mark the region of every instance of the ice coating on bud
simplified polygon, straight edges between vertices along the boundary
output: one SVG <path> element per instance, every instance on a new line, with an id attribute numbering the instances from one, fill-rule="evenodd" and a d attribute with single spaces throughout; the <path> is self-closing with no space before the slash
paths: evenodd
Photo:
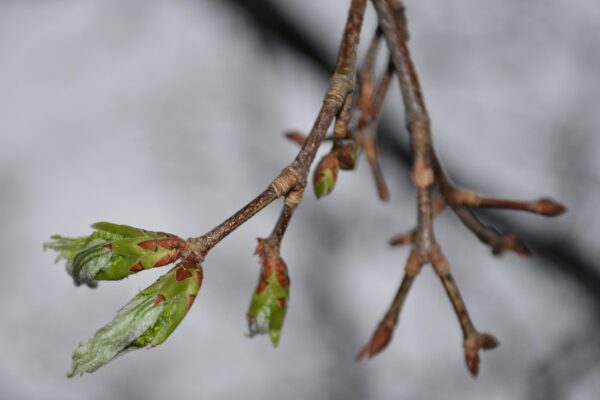
<path id="1" fill-rule="evenodd" d="M 145 347 L 154 347 L 164 342 L 184 318 L 195 299 L 201 286 L 203 276 L 201 266 L 195 262 L 184 261 L 159 278 L 156 282 L 136 295 L 126 306 L 119 310 L 115 318 L 96 332 L 94 336 L 80 343 L 73 355 L 73 362 L 69 377 L 93 372 L 116 357 L 130 351 Z"/>
<path id="2" fill-rule="evenodd" d="M 354 170 L 358 162 L 359 150 L 358 146 L 353 143 L 344 143 L 337 152 L 339 163 L 339 168 L 343 170 Z"/>
<path id="3" fill-rule="evenodd" d="M 149 231 L 125 225 L 121 225 L 104 222 L 100 222 L 91 226 L 95 230 L 90 236 L 75 238 L 69 238 L 56 235 L 50 238 L 54 241 L 43 244 L 45 249 L 50 249 L 60 252 L 57 261 L 63 259 L 67 260 L 67 271 L 73 278 L 76 285 L 84 284 L 95 286 L 97 280 L 119 280 L 144 269 L 161 266 L 174 262 L 179 258 L 186 245 L 182 239 L 167 233 Z"/>
<path id="4" fill-rule="evenodd" d="M 332 192 L 335 186 L 339 169 L 339 161 L 336 155 L 330 153 L 324 156 L 318 164 L 314 174 L 313 181 L 314 191 L 318 199 Z"/>
<path id="5" fill-rule="evenodd" d="M 289 278 L 286 265 L 282 258 L 277 255 L 271 255 L 264 251 L 262 239 L 259 239 L 259 245 L 256 251 L 260 254 L 262 266 L 258 284 L 252 298 L 249 310 L 247 316 L 250 337 L 259 334 L 269 334 L 272 343 L 274 347 L 278 346 L 287 308 L 289 297 Z"/>

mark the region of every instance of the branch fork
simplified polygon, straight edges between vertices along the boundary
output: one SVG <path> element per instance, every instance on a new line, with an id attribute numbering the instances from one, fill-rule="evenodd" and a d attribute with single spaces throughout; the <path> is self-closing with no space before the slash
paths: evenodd
<path id="1" fill-rule="evenodd" d="M 417 227 L 407 233 L 397 235 L 390 240 L 391 245 L 411 245 L 412 249 L 403 279 L 392 303 L 369 341 L 357 356 L 358 361 L 378 354 L 389 344 L 403 304 L 414 278 L 423 265 L 430 263 L 441 281 L 457 315 L 463 334 L 463 343 L 467 368 L 475 377 L 479 370 L 479 350 L 488 350 L 497 347 L 499 343 L 495 336 L 477 331 L 472 322 L 452 274 L 449 263 L 435 238 L 432 220 L 449 206 L 464 224 L 484 243 L 490 246 L 494 254 L 499 254 L 506 250 L 511 250 L 521 255 L 528 255 L 529 251 L 513 233 L 502 233 L 481 223 L 471 208 L 495 208 L 527 211 L 546 216 L 558 216 L 567 210 L 563 205 L 550 198 L 542 198 L 533 202 L 487 198 L 470 191 L 455 187 L 446 176 L 435 153 L 431 137 L 430 122 L 415 67 L 412 62 L 407 44 L 408 33 L 402 0 L 372 0 L 378 16 L 381 30 L 386 40 L 402 93 L 414 160 L 412 177 L 417 190 L 418 218 Z M 432 198 L 433 188 L 438 188 L 439 196 Z"/>
<path id="2" fill-rule="evenodd" d="M 268 333 L 274 346 L 278 344 L 288 303 L 290 282 L 287 267 L 281 255 L 282 241 L 296 209 L 302 201 L 310 168 L 323 141 L 333 142 L 330 151 L 317 165 L 313 181 L 317 197 L 332 193 L 339 171 L 355 169 L 359 150 L 364 152 L 371 169 L 379 198 L 384 201 L 390 198 L 380 165 L 376 146 L 377 124 L 391 81 L 395 76 L 399 82 L 414 161 L 411 176 L 417 192 L 417 224 L 411 231 L 392 237 L 391 245 L 411 245 L 411 252 L 406 262 L 404 275 L 390 306 L 368 342 L 357 355 L 358 361 L 377 355 L 389 345 L 411 286 L 423 267 L 430 263 L 442 283 L 461 325 L 466 366 L 474 377 L 479 371 L 479 351 L 496 348 L 499 342 L 493 335 L 477 331 L 470 317 L 443 251 L 434 234 L 434 218 L 450 208 L 465 226 L 496 255 L 508 250 L 527 256 L 530 250 L 512 233 L 502 233 L 480 221 L 473 210 L 483 208 L 519 210 L 550 217 L 562 214 L 567 208 L 547 196 L 531 202 L 490 198 L 453 185 L 444 172 L 433 145 L 430 122 L 417 74 L 407 45 L 408 35 L 404 5 L 401 0 L 370 0 L 377 13 L 378 23 L 363 63 L 357 68 L 357 51 L 367 0 L 351 0 L 335 70 L 323 99 L 323 104 L 308 135 L 293 131 L 285 135 L 301 147 L 294 160 L 275 177 L 265 190 L 220 224 L 201 236 L 183 240 L 174 235 L 107 223 L 95 224 L 96 232 L 88 237 L 78 238 L 55 237 L 46 247 L 59 251 L 77 282 L 93 286 L 96 280 L 116 280 L 149 268 L 158 267 L 180 260 L 176 266 L 119 312 L 116 319 L 97 332 L 93 339 L 82 343 L 74 356 L 74 373 L 92 372 L 128 348 L 162 343 L 184 317 L 199 291 L 202 278 L 201 264 L 210 250 L 233 231 L 277 199 L 284 198 L 280 215 L 270 235 L 260 239 L 257 253 L 260 257 L 261 269 L 248 314 L 250 334 Z M 382 41 L 386 43 L 389 59 L 379 78 L 375 76 L 375 63 Z M 109 352 L 97 350 L 105 350 L 107 336 L 116 338 Z M 144 333 L 138 337 L 131 333 L 131 329 Z M 326 134 L 333 124 L 332 134 Z M 96 353 L 105 355 L 101 360 Z"/>

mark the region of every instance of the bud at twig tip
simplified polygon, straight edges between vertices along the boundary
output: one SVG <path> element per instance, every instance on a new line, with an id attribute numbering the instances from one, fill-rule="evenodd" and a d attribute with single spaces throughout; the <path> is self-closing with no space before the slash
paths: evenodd
<path id="1" fill-rule="evenodd" d="M 495 348 L 499 346 L 499 341 L 493 335 L 485 333 L 479 335 L 479 344 L 482 350 L 490 350 Z"/>
<path id="2" fill-rule="evenodd" d="M 467 366 L 468 369 L 473 377 L 476 378 L 478 374 L 480 361 L 479 358 L 478 351 L 473 349 L 468 349 L 470 350 L 465 350 L 465 359 Z"/>
<path id="3" fill-rule="evenodd" d="M 384 322 L 381 322 L 373 334 L 370 340 L 357 355 L 355 361 L 360 362 L 366 358 L 371 358 L 373 357 L 385 349 L 389 343 L 392 337 L 393 331 L 393 326 L 388 325 Z"/>
<path id="4" fill-rule="evenodd" d="M 534 206 L 534 211 L 542 215 L 551 217 L 560 215 L 566 212 L 567 208 L 562 204 L 558 202 L 551 198 L 542 198 L 537 201 Z"/>

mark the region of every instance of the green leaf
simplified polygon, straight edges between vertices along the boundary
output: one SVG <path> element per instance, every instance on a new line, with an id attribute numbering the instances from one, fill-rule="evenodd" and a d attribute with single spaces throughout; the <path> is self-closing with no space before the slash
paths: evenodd
<path id="1" fill-rule="evenodd" d="M 115 235 L 115 239 L 119 238 L 136 237 L 145 236 L 148 232 L 142 229 L 133 227 L 128 225 L 116 224 L 108 222 L 98 222 L 91 225 L 92 228 L 98 231 L 101 231 L 110 234 Z"/>
<path id="2" fill-rule="evenodd" d="M 139 293 L 125 306 L 119 310 L 115 318 L 96 332 L 94 336 L 82 342 L 74 352 L 72 370 L 68 373 L 69 377 L 93 372 L 120 355 L 143 347 L 154 347 L 164 342 L 184 318 L 198 293 L 202 282 L 202 271 L 200 265 L 187 262 L 179 264 L 162 276 L 153 284 Z"/>

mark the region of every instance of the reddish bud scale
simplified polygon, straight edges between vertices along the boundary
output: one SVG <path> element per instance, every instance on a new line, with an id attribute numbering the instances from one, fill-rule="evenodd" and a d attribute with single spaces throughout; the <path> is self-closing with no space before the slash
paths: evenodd
<path id="1" fill-rule="evenodd" d="M 469 349 L 470 350 L 465 350 L 465 360 L 468 368 L 471 374 L 475 377 L 478 375 L 480 359 L 479 358 L 478 352 L 477 350 Z"/>
<path id="2" fill-rule="evenodd" d="M 154 267 L 161 267 L 168 264 L 174 262 L 180 258 L 182 252 L 186 247 L 186 242 L 182 239 L 176 236 L 170 235 L 168 237 L 163 239 L 159 239 L 149 240 L 138 243 L 138 247 L 152 251 L 157 251 L 159 246 L 163 248 L 168 250 L 172 250 L 171 254 L 164 257 L 155 263 Z"/>
<path id="3" fill-rule="evenodd" d="M 256 291 L 257 294 L 261 294 L 268 286 L 268 285 L 265 279 L 262 278 L 262 275 L 261 278 L 257 286 Z"/>
<path id="4" fill-rule="evenodd" d="M 143 270 L 143 268 L 141 264 L 137 263 L 133 265 L 128 269 L 133 272 L 138 272 Z"/>
<path id="5" fill-rule="evenodd" d="M 192 257 L 188 257 L 184 259 L 183 259 L 180 264 L 186 271 L 186 272 L 192 274 L 189 270 L 193 269 L 197 269 L 199 271 L 196 275 L 198 286 L 201 287 L 203 279 L 203 270 L 201 265 L 199 261 L 196 259 Z"/>
<path id="6" fill-rule="evenodd" d="M 188 296 L 188 304 L 187 306 L 188 310 L 190 309 L 194 302 L 196 298 L 196 296 L 191 294 L 189 295 Z"/>
<path id="7" fill-rule="evenodd" d="M 201 267 L 198 268 L 198 273 L 196 274 L 197 280 L 199 287 L 201 287 L 203 279 L 203 271 Z"/>
<path id="8" fill-rule="evenodd" d="M 464 343 L 465 355 L 465 359 L 467 367 L 473 376 L 476 377 L 478 373 L 480 362 L 479 351 L 480 349 L 489 350 L 496 348 L 499 344 L 498 340 L 492 335 L 485 333 L 476 333 L 467 337 Z"/>
<path id="9" fill-rule="evenodd" d="M 166 238 L 149 240 L 138 243 L 138 246 L 149 250 L 156 251 L 158 246 L 171 250 L 182 250 L 186 248 L 186 242 L 182 239 L 175 236 L 171 236 Z"/>
<path id="10" fill-rule="evenodd" d="M 279 258 L 265 258 L 262 263 L 263 267 L 261 275 L 261 279 L 266 281 L 270 276 L 274 273 L 277 280 L 283 289 L 287 289 L 289 286 L 289 280 L 287 276 L 287 269 L 285 264 L 282 258 L 278 257 Z"/>
<path id="11" fill-rule="evenodd" d="M 485 350 L 490 350 L 496 348 L 499 344 L 498 340 L 493 336 L 489 334 L 480 334 L 479 339 L 479 343 L 481 348 Z"/>
<path id="12" fill-rule="evenodd" d="M 549 198 L 541 198 L 535 203 L 534 208 L 535 212 L 547 216 L 558 216 L 566 211 L 566 207 L 553 199 Z"/>
<path id="13" fill-rule="evenodd" d="M 255 255 L 263 253 L 264 249 L 264 239 L 260 238 L 257 238 L 258 243 L 254 253 Z"/>
<path id="14" fill-rule="evenodd" d="M 394 326 L 381 322 L 378 327 L 373 334 L 371 339 L 364 347 L 356 357 L 356 361 L 361 361 L 367 357 L 371 358 L 381 352 L 389 343 L 392 337 Z"/>
<path id="15" fill-rule="evenodd" d="M 351 170 L 355 168 L 357 162 L 358 150 L 357 146 L 353 143 L 345 143 L 340 147 L 336 153 L 339 161 L 339 167 L 344 170 Z"/>
<path id="16" fill-rule="evenodd" d="M 149 241 L 145 241 L 138 243 L 138 246 L 145 249 L 153 251 L 156 251 L 158 247 L 158 244 L 156 240 L 147 240 Z"/>
<path id="17" fill-rule="evenodd" d="M 165 296 L 161 294 L 157 294 L 154 301 L 154 304 L 158 305 L 165 301 L 166 299 L 166 297 Z"/>
<path id="18" fill-rule="evenodd" d="M 289 288 L 289 280 L 287 276 L 287 270 L 283 259 L 279 258 L 271 258 L 261 257 L 262 266 L 260 279 L 256 290 L 257 294 L 261 293 L 265 290 L 268 285 L 267 280 L 274 274 L 281 287 L 285 289 Z"/>
<path id="19" fill-rule="evenodd" d="M 191 277 L 193 275 L 192 274 L 187 268 L 183 267 L 178 267 L 176 271 L 175 277 L 177 281 L 182 281 L 187 279 Z"/>
<path id="20" fill-rule="evenodd" d="M 335 181 L 337 178 L 339 167 L 339 161 L 336 155 L 332 154 L 326 154 L 322 159 L 318 166 L 318 170 L 317 172 L 329 169 L 332 171 L 333 177 Z"/>
<path id="21" fill-rule="evenodd" d="M 255 250 L 255 254 L 258 254 L 260 258 L 260 262 L 262 266 L 260 274 L 259 282 L 256 289 L 256 293 L 259 294 L 263 292 L 268 286 L 268 279 L 274 274 L 278 282 L 283 289 L 288 289 L 290 285 L 289 279 L 287 271 L 287 267 L 284 261 L 281 257 L 268 254 L 265 248 L 265 239 L 257 238 L 258 244 Z"/>

